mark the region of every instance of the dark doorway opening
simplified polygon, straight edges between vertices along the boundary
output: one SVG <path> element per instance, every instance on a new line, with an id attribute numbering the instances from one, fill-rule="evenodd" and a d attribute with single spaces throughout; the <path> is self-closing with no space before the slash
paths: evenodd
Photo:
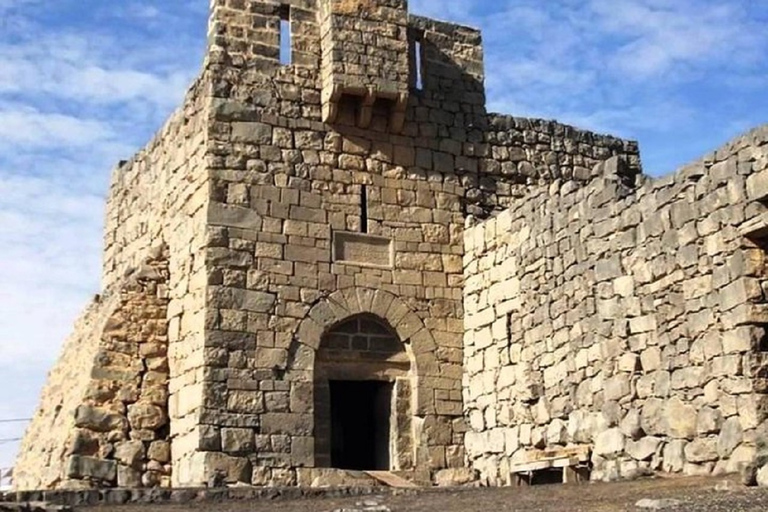
<path id="1" fill-rule="evenodd" d="M 376 381 L 330 381 L 331 428 L 331 462 L 333 468 L 355 470 L 390 470 L 390 425 L 391 403 L 393 387 L 392 383 Z"/>

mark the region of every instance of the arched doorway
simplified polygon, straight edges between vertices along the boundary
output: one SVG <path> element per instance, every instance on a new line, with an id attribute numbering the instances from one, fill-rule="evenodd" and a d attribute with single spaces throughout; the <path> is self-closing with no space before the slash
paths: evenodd
<path id="1" fill-rule="evenodd" d="M 314 375 L 315 453 L 316 466 L 356 470 L 392 470 L 411 469 L 413 465 L 413 448 L 411 428 L 412 405 L 411 358 L 395 330 L 384 319 L 372 314 L 362 314 L 352 316 L 333 325 L 324 334 L 316 354 Z"/>

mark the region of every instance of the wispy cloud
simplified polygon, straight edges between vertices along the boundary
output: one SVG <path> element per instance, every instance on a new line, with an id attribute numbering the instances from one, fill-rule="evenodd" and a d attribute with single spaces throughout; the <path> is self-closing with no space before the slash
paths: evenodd
<path id="1" fill-rule="evenodd" d="M 75 116 L 39 111 L 32 107 L 20 107 L 16 110 L 4 110 L 0 105 L 0 137 L 2 141 L 1 145 L 11 144 L 26 151 L 40 148 L 50 150 L 62 147 L 71 148 L 79 148 L 105 142 L 115 137 L 109 124 L 89 119 L 82 119 Z"/>
<path id="2" fill-rule="evenodd" d="M 13 399 L 5 397 L 0 406 L 0 418 L 31 415 L 44 379 L 76 317 L 93 294 L 98 292 L 104 199 L 110 171 L 118 159 L 127 158 L 149 139 L 172 109 L 179 104 L 190 81 L 199 69 L 205 37 L 206 2 L 132 1 L 86 5 L 78 1 L 0 0 L 0 243 L 4 247 L 0 255 L 0 307 L 4 312 L 0 320 L 0 388 L 15 389 Z M 16 444 L 0 445 L 0 468 L 10 465 Z M 20 436 L 24 425 L 2 425 L 0 438 Z"/>
<path id="3" fill-rule="evenodd" d="M 760 48 L 766 41 L 764 31 L 752 21 L 749 4 L 742 2 L 716 3 L 686 0 L 666 1 L 616 0 L 609 3 L 597 0 L 593 0 L 590 5 L 597 17 L 600 28 L 606 33 L 622 41 L 610 60 L 618 71 L 628 73 L 631 79 L 640 80 L 656 79 L 675 71 L 669 79 L 684 80 L 699 77 L 694 73 L 701 68 L 710 69 L 716 64 L 726 64 L 730 67 L 736 68 L 754 65 L 761 54 Z"/>
<path id="4" fill-rule="evenodd" d="M 466 22 L 484 29 L 489 105 L 492 110 L 526 116 L 554 118 L 590 129 L 639 139 L 644 150 L 652 151 L 645 160 L 651 173 L 666 172 L 737 134 L 730 123 L 715 121 L 720 115 L 751 119 L 750 125 L 767 121 L 754 106 L 766 104 L 759 92 L 768 79 L 768 33 L 763 28 L 768 17 L 768 5 L 748 0 L 721 2 L 710 0 L 553 0 L 547 3 L 534 0 L 503 0 L 483 9 L 480 3 L 465 2 Z M 654 158 L 654 147 L 665 142 L 674 133 L 685 142 L 674 154 Z M 702 125 L 709 128 L 705 135 L 700 134 Z M 437 8 L 430 2 L 422 2 L 430 9 Z"/>

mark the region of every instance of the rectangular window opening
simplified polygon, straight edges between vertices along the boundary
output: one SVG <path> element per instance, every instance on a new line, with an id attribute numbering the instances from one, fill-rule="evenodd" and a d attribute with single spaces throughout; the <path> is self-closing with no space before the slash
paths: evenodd
<path id="1" fill-rule="evenodd" d="M 418 34 L 413 39 L 412 51 L 413 83 L 414 88 L 419 91 L 423 90 L 424 85 L 423 78 L 423 34 Z"/>
<path id="2" fill-rule="evenodd" d="M 513 319 L 511 311 L 510 313 L 507 313 L 506 318 L 506 333 L 508 346 L 511 347 L 512 345 L 512 337 L 513 325 L 512 327 Z"/>
<path id="3" fill-rule="evenodd" d="M 292 40 L 290 16 L 290 6 L 286 5 L 282 5 L 280 12 L 280 34 L 279 38 L 280 60 L 280 65 L 292 65 Z"/>
<path id="4" fill-rule="evenodd" d="M 361 218 L 360 222 L 361 224 L 360 228 L 362 233 L 368 233 L 368 191 L 366 185 L 362 185 L 361 190 Z"/>

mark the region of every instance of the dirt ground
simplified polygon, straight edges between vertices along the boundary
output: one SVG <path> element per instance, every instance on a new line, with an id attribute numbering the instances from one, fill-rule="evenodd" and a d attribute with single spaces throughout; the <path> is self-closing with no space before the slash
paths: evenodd
<path id="1" fill-rule="evenodd" d="M 390 492 L 382 495 L 363 498 L 335 499 L 308 499 L 297 501 L 272 501 L 240 502 L 101 507 L 80 510 L 94 512 L 311 512 L 403 512 L 407 511 L 430 512 L 490 512 L 523 511 L 527 512 L 548 511 L 576 512 L 581 511 L 610 512 L 642 510 L 634 506 L 641 499 L 677 499 L 681 504 L 666 509 L 680 512 L 697 511 L 751 512 L 768 511 L 768 489 L 745 488 L 730 480 L 703 478 L 692 479 L 674 478 L 658 478 L 639 481 L 609 484 L 585 484 L 572 486 L 552 485 L 527 488 L 427 490 L 405 495 Z"/>

